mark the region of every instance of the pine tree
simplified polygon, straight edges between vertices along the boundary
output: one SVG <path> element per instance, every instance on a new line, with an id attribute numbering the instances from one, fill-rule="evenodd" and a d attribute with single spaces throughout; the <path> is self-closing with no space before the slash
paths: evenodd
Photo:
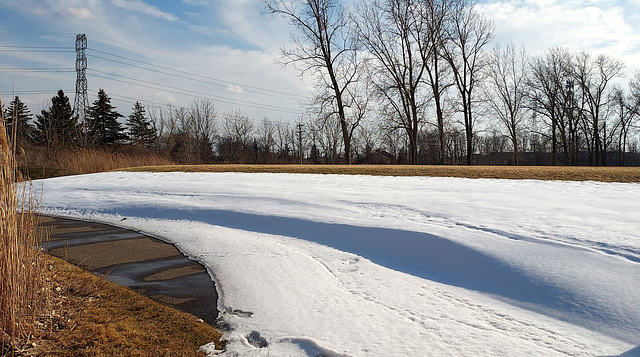
<path id="1" fill-rule="evenodd" d="M 89 143 L 98 146 L 111 145 L 116 144 L 126 139 L 122 125 L 118 121 L 123 115 L 115 111 L 115 107 L 110 104 L 110 99 L 106 94 L 103 89 L 99 89 L 97 100 L 87 109 L 88 133 Z"/>
<path id="2" fill-rule="evenodd" d="M 33 139 L 35 129 L 30 122 L 32 116 L 26 104 L 21 101 L 17 95 L 10 103 L 9 106 L 5 111 L 5 115 L 7 135 L 12 138 L 14 130 L 17 137 L 23 140 L 29 140 Z"/>
<path id="3" fill-rule="evenodd" d="M 143 145 L 147 148 L 153 148 L 157 141 L 157 130 L 150 120 L 146 119 L 146 115 L 144 107 L 137 101 L 134 106 L 132 114 L 129 117 L 126 124 L 129 130 L 129 138 L 134 145 Z"/>
<path id="4" fill-rule="evenodd" d="M 42 144 L 46 144 L 49 150 L 53 147 L 70 145 L 76 143 L 78 138 L 78 129 L 77 118 L 74 114 L 68 98 L 62 90 L 58 90 L 57 95 L 52 98 L 52 104 L 48 110 L 42 110 L 41 114 L 36 116 L 36 141 Z"/>

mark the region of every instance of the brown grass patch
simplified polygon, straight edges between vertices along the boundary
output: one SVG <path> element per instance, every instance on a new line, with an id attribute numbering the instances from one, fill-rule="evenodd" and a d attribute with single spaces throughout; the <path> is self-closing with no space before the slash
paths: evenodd
<path id="1" fill-rule="evenodd" d="M 167 307 L 54 257 L 46 256 L 46 279 L 52 307 L 51 315 L 40 320 L 38 333 L 29 340 L 19 352 L 19 355 L 90 356 L 198 356 L 205 355 L 197 350 L 200 346 L 210 342 L 215 342 L 218 349 L 223 347 L 220 341 L 221 334 L 209 325 L 198 321 L 197 317 Z"/>
<path id="2" fill-rule="evenodd" d="M 64 154 L 58 156 L 57 161 L 59 166 L 76 173 L 82 174 L 109 171 L 121 168 L 152 165 L 171 165 L 171 161 L 160 156 L 149 153 L 129 153 L 113 152 L 101 150 L 80 149 L 75 151 Z"/>
<path id="3" fill-rule="evenodd" d="M 36 179 L 78 174 L 84 174 L 108 171 L 130 167 L 164 165 L 173 165 L 172 161 L 162 156 L 146 150 L 133 147 L 124 147 L 108 149 L 92 149 L 70 148 L 62 149 L 48 153 L 44 147 L 31 146 L 26 151 L 26 157 L 19 162 L 19 168 L 23 175 Z"/>
<path id="4" fill-rule="evenodd" d="M 387 165 L 354 165 L 350 166 L 342 165 L 168 165 L 164 166 L 152 166 L 138 167 L 125 169 L 125 171 L 171 172 L 175 171 L 190 172 L 229 172 L 325 174 L 371 175 L 384 176 L 422 176 L 476 178 L 516 179 L 587 181 L 616 182 L 640 182 L 640 167 L 574 167 L 546 166 L 542 167 L 526 166 L 409 166 Z"/>

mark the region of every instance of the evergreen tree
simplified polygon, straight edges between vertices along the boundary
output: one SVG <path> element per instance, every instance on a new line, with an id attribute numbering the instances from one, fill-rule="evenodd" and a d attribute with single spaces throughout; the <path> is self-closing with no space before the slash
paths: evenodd
<path id="1" fill-rule="evenodd" d="M 32 116 L 26 104 L 21 101 L 17 95 L 10 103 L 8 108 L 5 111 L 5 124 L 8 136 L 12 137 L 14 130 L 17 137 L 23 140 L 29 140 L 33 138 L 35 128 L 30 122 Z"/>
<path id="2" fill-rule="evenodd" d="M 123 115 L 115 111 L 115 107 L 110 104 L 110 99 L 106 94 L 103 89 L 100 89 L 96 100 L 91 107 L 88 108 L 87 114 L 89 143 L 97 146 L 112 145 L 126 139 L 122 125 L 118 121 Z"/>
<path id="3" fill-rule="evenodd" d="M 78 127 L 77 118 L 74 114 L 68 98 L 64 93 L 63 90 L 59 90 L 56 96 L 53 97 L 51 107 L 47 110 L 42 110 L 41 114 L 36 116 L 36 141 L 42 144 L 46 144 L 48 149 L 50 149 L 55 146 L 64 146 L 76 143 L 78 138 Z"/>
<path id="4" fill-rule="evenodd" d="M 144 107 L 137 101 L 134 106 L 132 114 L 129 117 L 126 124 L 129 131 L 129 138 L 134 145 L 143 145 L 147 148 L 153 148 L 157 141 L 157 130 L 150 120 L 147 119 Z"/>

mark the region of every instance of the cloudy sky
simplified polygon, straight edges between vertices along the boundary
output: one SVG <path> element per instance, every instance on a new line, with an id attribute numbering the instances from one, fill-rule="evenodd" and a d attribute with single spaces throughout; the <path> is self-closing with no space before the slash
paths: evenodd
<path id="1" fill-rule="evenodd" d="M 103 87 L 120 113 L 128 115 L 135 101 L 139 100 L 148 108 L 170 105 L 188 106 L 195 97 L 212 99 L 220 113 L 238 110 L 256 120 L 267 117 L 273 120 L 293 121 L 304 113 L 300 105 L 312 92 L 311 83 L 302 81 L 293 68 L 284 69 L 273 61 L 279 57 L 279 48 L 288 45 L 289 28 L 285 21 L 260 14 L 263 4 L 260 0 L 0 0 L 0 94 L 5 102 L 14 94 L 19 94 L 34 114 L 47 107 L 50 99 L 61 87 L 73 103 L 75 92 L 75 36 L 81 33 L 87 34 L 88 94 L 90 104 L 95 100 L 98 89 Z M 575 51 L 584 50 L 594 53 L 604 53 L 626 61 L 628 74 L 640 67 L 640 0 L 615 1 L 609 0 L 480 0 L 478 7 L 496 22 L 496 42 L 523 44 L 532 55 L 540 54 L 552 46 L 565 46 Z"/>

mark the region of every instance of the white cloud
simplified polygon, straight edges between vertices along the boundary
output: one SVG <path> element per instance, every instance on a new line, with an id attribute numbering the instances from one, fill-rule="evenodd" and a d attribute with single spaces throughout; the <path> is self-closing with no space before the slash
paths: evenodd
<path id="1" fill-rule="evenodd" d="M 61 1 L 45 0 L 4 0 L 0 2 L 0 6 L 15 11 L 31 15 L 47 17 L 50 16 L 61 16 L 65 18 L 69 18 L 86 19 L 92 17 L 92 13 L 91 9 L 95 7 L 96 3 L 96 0 L 88 0 L 84 1 L 76 0 Z"/>
<path id="2" fill-rule="evenodd" d="M 199 6 L 212 5 L 214 1 L 212 0 L 182 0 L 183 3 L 194 6 Z"/>
<path id="3" fill-rule="evenodd" d="M 242 87 L 241 86 L 233 85 L 229 85 L 227 88 L 228 91 L 238 93 L 243 93 L 244 91 Z"/>
<path id="4" fill-rule="evenodd" d="M 277 16 L 272 17 L 260 14 L 264 4 L 259 0 L 219 0 L 218 4 L 225 23 L 224 27 L 234 32 L 237 37 L 257 47 L 266 51 L 276 51 L 281 47 L 288 44 L 290 28 L 286 21 Z"/>
<path id="5" fill-rule="evenodd" d="M 76 18 L 81 19 L 87 19 L 92 17 L 92 11 L 86 8 L 69 8 L 65 11 L 63 11 L 63 14 Z"/>
<path id="6" fill-rule="evenodd" d="M 154 6 L 148 4 L 143 1 L 139 0 L 111 0 L 111 3 L 116 6 L 124 9 L 138 12 L 152 16 L 158 18 L 164 19 L 170 21 L 180 21 L 180 19 L 174 15 L 170 13 L 164 12 Z"/>
<path id="7" fill-rule="evenodd" d="M 189 29 L 195 32 L 203 34 L 210 35 L 216 32 L 217 32 L 217 30 L 213 28 L 205 26 L 197 25 L 189 25 Z"/>
<path id="8" fill-rule="evenodd" d="M 577 0 L 571 1 L 549 0 L 493 0 L 479 5 L 478 9 L 496 22 L 496 41 L 504 44 L 511 42 L 524 45 L 531 54 L 538 55 L 552 47 L 558 46 L 565 47 L 573 51 L 586 51 L 596 54 L 603 53 L 624 60 L 629 67 L 640 67 L 640 60 L 637 55 L 640 45 L 640 27 L 634 18 L 637 8 L 628 3 L 606 0 Z"/>

